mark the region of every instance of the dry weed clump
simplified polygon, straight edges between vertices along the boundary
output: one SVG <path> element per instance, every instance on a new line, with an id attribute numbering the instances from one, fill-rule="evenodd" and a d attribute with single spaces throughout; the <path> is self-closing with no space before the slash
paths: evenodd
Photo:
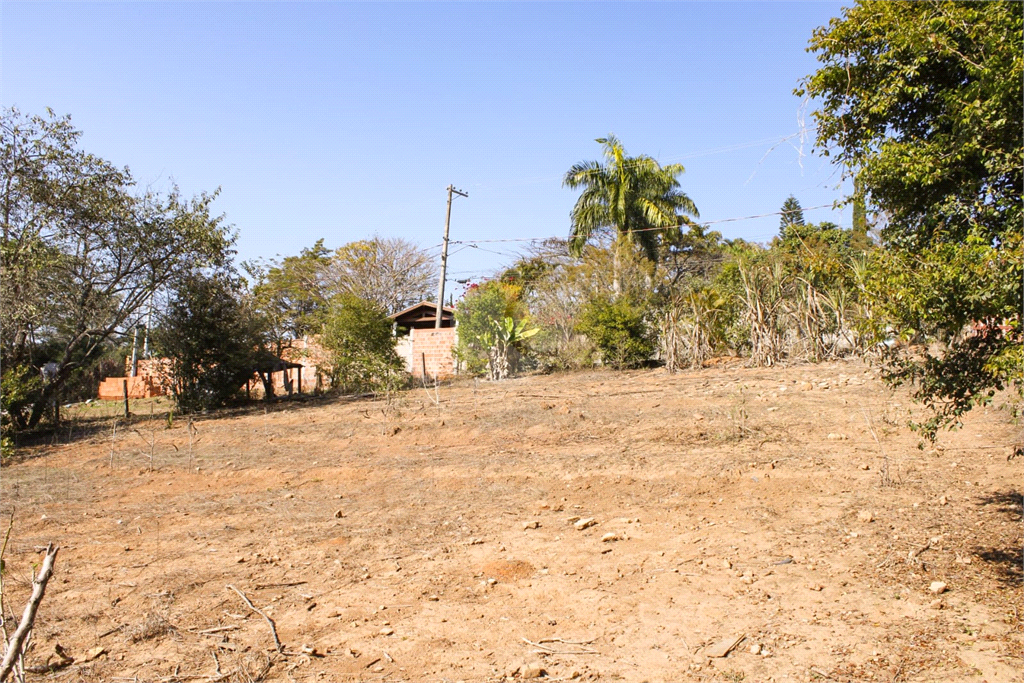
<path id="1" fill-rule="evenodd" d="M 146 614 L 144 621 L 129 628 L 126 633 L 128 638 L 131 643 L 138 643 L 154 639 L 177 631 L 174 627 L 168 620 L 161 616 L 156 614 Z"/>

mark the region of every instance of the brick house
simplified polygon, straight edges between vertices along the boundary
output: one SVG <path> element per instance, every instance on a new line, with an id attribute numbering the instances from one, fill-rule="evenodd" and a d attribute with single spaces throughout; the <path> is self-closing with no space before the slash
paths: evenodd
<path id="1" fill-rule="evenodd" d="M 405 362 L 405 368 L 415 379 L 424 378 L 424 373 L 429 380 L 449 378 L 457 374 L 457 366 L 453 349 L 457 342 L 454 308 L 442 307 L 441 328 L 436 328 L 437 305 L 431 302 L 425 301 L 390 316 L 394 323 L 397 340 L 396 351 Z"/>

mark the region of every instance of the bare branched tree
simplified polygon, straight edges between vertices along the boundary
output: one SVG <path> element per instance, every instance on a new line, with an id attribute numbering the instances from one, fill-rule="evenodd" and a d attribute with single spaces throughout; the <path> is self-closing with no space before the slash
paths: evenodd
<path id="1" fill-rule="evenodd" d="M 407 240 L 400 238 L 384 238 L 376 236 L 371 239 L 354 242 L 342 246 L 334 253 L 326 267 L 325 278 L 327 289 L 331 295 L 346 294 L 377 303 L 390 315 L 411 305 L 430 298 L 437 284 L 437 266 L 433 258 L 424 250 Z"/>

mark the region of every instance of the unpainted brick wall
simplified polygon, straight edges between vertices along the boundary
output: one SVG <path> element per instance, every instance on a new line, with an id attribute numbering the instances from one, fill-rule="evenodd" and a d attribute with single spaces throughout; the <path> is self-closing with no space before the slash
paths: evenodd
<path id="1" fill-rule="evenodd" d="M 413 377 L 422 378 L 425 363 L 427 379 L 444 379 L 452 377 L 455 373 L 454 355 L 452 350 L 456 342 L 456 327 L 435 329 L 414 329 L 409 332 L 412 339 Z"/>

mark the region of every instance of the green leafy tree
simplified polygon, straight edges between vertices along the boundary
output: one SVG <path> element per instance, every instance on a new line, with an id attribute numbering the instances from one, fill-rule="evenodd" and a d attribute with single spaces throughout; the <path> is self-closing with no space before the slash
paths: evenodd
<path id="1" fill-rule="evenodd" d="M 43 382 L 32 388 L 30 399 L 9 415 L 20 429 L 35 427 L 75 374 L 93 364 L 139 322 L 153 293 L 186 271 L 226 261 L 234 236 L 210 210 L 216 194 L 184 199 L 174 188 L 165 197 L 152 192 L 137 192 L 129 169 L 120 169 L 78 147 L 80 134 L 65 116 L 25 116 L 12 107 L 0 113 L 0 298 L 4 302 L 0 310 L 0 365 L 13 368 L 54 363 Z"/>
<path id="2" fill-rule="evenodd" d="M 328 308 L 328 294 L 326 290 L 325 273 L 330 261 L 330 251 L 325 248 L 321 238 L 310 248 L 303 249 L 298 256 L 290 256 L 268 264 L 254 263 L 245 264 L 249 277 L 253 279 L 252 297 L 255 310 L 264 317 L 276 351 L 279 356 L 288 340 L 320 333 Z"/>
<path id="3" fill-rule="evenodd" d="M 724 259 L 724 247 L 721 234 L 716 231 L 709 231 L 706 227 L 699 225 L 691 225 L 686 232 L 680 230 L 664 235 L 659 260 L 659 267 L 662 271 L 663 284 L 671 289 L 680 285 L 689 287 L 693 280 L 707 281 L 717 271 Z"/>
<path id="4" fill-rule="evenodd" d="M 941 426 L 958 423 L 960 415 L 1012 383 L 1020 400 L 1022 356 L 1020 287 L 1024 274 L 1024 255 L 1021 238 L 1024 153 L 1021 138 L 1024 91 L 1024 3 L 988 2 L 859 2 L 814 32 L 810 45 L 822 66 L 797 91 L 817 99 L 818 145 L 858 181 L 862 196 L 878 216 L 882 249 L 872 251 L 872 275 L 864 287 L 872 309 L 874 333 L 880 338 L 892 334 L 921 353 L 909 353 L 905 344 L 895 344 L 885 356 L 885 377 L 893 384 L 914 383 L 917 398 L 934 409 L 934 416 L 919 426 L 931 438 Z"/>
<path id="5" fill-rule="evenodd" d="M 854 194 L 852 198 L 852 230 L 851 245 L 856 251 L 867 251 L 872 245 L 868 234 L 868 220 L 866 204 L 862 182 L 859 177 L 854 177 Z"/>
<path id="6" fill-rule="evenodd" d="M 650 359 L 655 349 L 654 335 L 648 324 L 642 307 L 625 298 L 613 299 L 599 299 L 588 303 L 581 311 L 577 329 L 591 339 L 601 352 L 603 363 L 619 370 L 638 367 Z"/>
<path id="7" fill-rule="evenodd" d="M 393 389 L 404 380 L 403 365 L 395 350 L 396 341 L 392 333 L 392 321 L 379 303 L 347 294 L 340 294 L 332 299 L 330 312 L 325 322 L 322 343 L 331 356 L 333 385 L 346 392 L 379 391 Z"/>
<path id="8" fill-rule="evenodd" d="M 470 373 L 479 374 L 487 370 L 495 337 L 495 324 L 510 318 L 516 325 L 526 317 L 527 310 L 522 300 L 522 287 L 507 280 L 491 280 L 479 285 L 471 286 L 457 305 L 455 315 L 458 328 L 458 340 L 454 352 Z"/>
<path id="9" fill-rule="evenodd" d="M 264 333 L 259 316 L 255 315 L 248 303 L 240 280 L 228 270 L 210 274 L 188 274 L 177 282 L 166 308 L 160 317 L 154 336 L 156 350 L 171 361 L 170 377 L 172 393 L 179 411 L 189 414 L 225 404 L 237 395 L 242 385 L 254 374 L 263 346 Z"/>
<path id="10" fill-rule="evenodd" d="M 699 217 L 699 212 L 691 199 L 681 191 L 677 177 L 686 171 L 680 163 L 663 166 L 649 156 L 628 157 L 620 141 L 613 135 L 595 140 L 603 147 L 604 161 L 586 161 L 575 164 L 564 176 L 563 185 L 572 189 L 583 189 L 571 213 L 572 223 L 569 244 L 571 253 L 578 256 L 592 236 L 603 231 L 611 231 L 616 240 L 616 256 L 624 245 L 636 245 L 652 261 L 657 260 L 660 240 L 663 235 L 673 235 L 692 217 Z M 616 257 L 613 275 L 613 291 L 617 298 L 621 293 L 619 261 Z"/>
<path id="11" fill-rule="evenodd" d="M 791 194 L 785 201 L 781 208 L 782 214 L 780 218 L 780 236 L 785 238 L 789 230 L 793 226 L 803 226 L 805 222 L 803 211 L 799 201 Z"/>

